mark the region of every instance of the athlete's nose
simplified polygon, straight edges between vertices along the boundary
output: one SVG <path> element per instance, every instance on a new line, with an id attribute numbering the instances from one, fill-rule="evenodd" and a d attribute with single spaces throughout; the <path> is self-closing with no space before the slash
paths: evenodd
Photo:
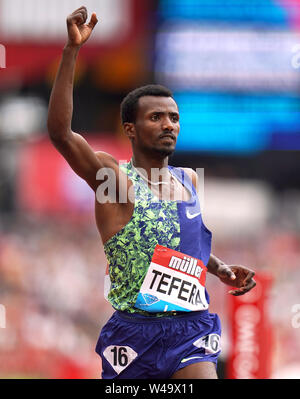
<path id="1" fill-rule="evenodd" d="M 171 131 L 171 133 L 174 129 L 174 126 L 170 118 L 171 117 L 165 117 L 163 120 L 162 127 L 163 131 Z"/>

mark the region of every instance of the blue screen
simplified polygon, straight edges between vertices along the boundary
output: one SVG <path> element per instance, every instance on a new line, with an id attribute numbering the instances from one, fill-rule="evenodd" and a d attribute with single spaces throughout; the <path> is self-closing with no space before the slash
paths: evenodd
<path id="1" fill-rule="evenodd" d="M 268 0 L 160 0 L 159 9 L 159 27 L 156 40 L 155 65 L 156 81 L 172 89 L 179 107 L 181 122 L 181 132 L 177 147 L 178 151 L 200 151 L 216 153 L 242 153 L 246 154 L 275 149 L 293 150 L 300 149 L 300 36 L 291 22 L 291 15 L 300 15 L 300 6 L 289 7 L 277 1 Z M 298 57 L 298 64 L 292 64 L 293 57 Z"/>

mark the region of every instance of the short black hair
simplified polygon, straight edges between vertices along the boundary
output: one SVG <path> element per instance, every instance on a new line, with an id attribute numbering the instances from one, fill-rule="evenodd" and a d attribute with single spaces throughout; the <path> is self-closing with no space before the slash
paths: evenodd
<path id="1" fill-rule="evenodd" d="M 129 93 L 127 95 L 123 100 L 121 104 L 121 116 L 122 124 L 126 123 L 134 123 L 136 120 L 137 110 L 137 106 L 139 98 L 146 96 L 154 96 L 169 97 L 173 98 L 173 93 L 167 88 L 161 85 L 153 84 L 143 86 L 135 89 Z"/>

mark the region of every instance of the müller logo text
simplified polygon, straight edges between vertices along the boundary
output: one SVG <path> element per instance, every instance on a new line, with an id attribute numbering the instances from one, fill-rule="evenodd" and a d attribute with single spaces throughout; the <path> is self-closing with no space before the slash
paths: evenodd
<path id="1" fill-rule="evenodd" d="M 0 69 L 6 68 L 6 50 L 4 45 L 0 44 Z"/>
<path id="2" fill-rule="evenodd" d="M 197 278 L 201 278 L 200 277 L 202 270 L 200 266 L 197 266 L 197 259 L 184 257 L 184 259 L 174 256 L 173 255 L 170 261 L 169 266 L 169 267 L 175 269 L 175 270 L 179 270 Z"/>

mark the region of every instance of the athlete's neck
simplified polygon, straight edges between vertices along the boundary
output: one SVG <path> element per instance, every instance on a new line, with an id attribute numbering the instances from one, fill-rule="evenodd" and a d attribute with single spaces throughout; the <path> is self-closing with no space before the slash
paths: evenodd
<path id="1" fill-rule="evenodd" d="M 131 161 L 135 168 L 142 168 L 146 173 L 146 177 L 151 180 L 152 171 L 153 169 L 157 169 L 162 170 L 164 167 L 167 172 L 168 166 L 168 157 L 151 159 L 146 157 L 141 156 L 134 154 Z M 160 179 L 164 180 L 161 174 Z"/>
<path id="2" fill-rule="evenodd" d="M 151 170 L 151 168 L 158 168 L 160 169 L 165 167 L 166 169 L 168 166 L 168 156 L 151 158 L 143 155 L 145 154 L 133 154 L 132 159 L 134 166 L 137 167 L 144 168 L 146 171 L 147 169 Z"/>

